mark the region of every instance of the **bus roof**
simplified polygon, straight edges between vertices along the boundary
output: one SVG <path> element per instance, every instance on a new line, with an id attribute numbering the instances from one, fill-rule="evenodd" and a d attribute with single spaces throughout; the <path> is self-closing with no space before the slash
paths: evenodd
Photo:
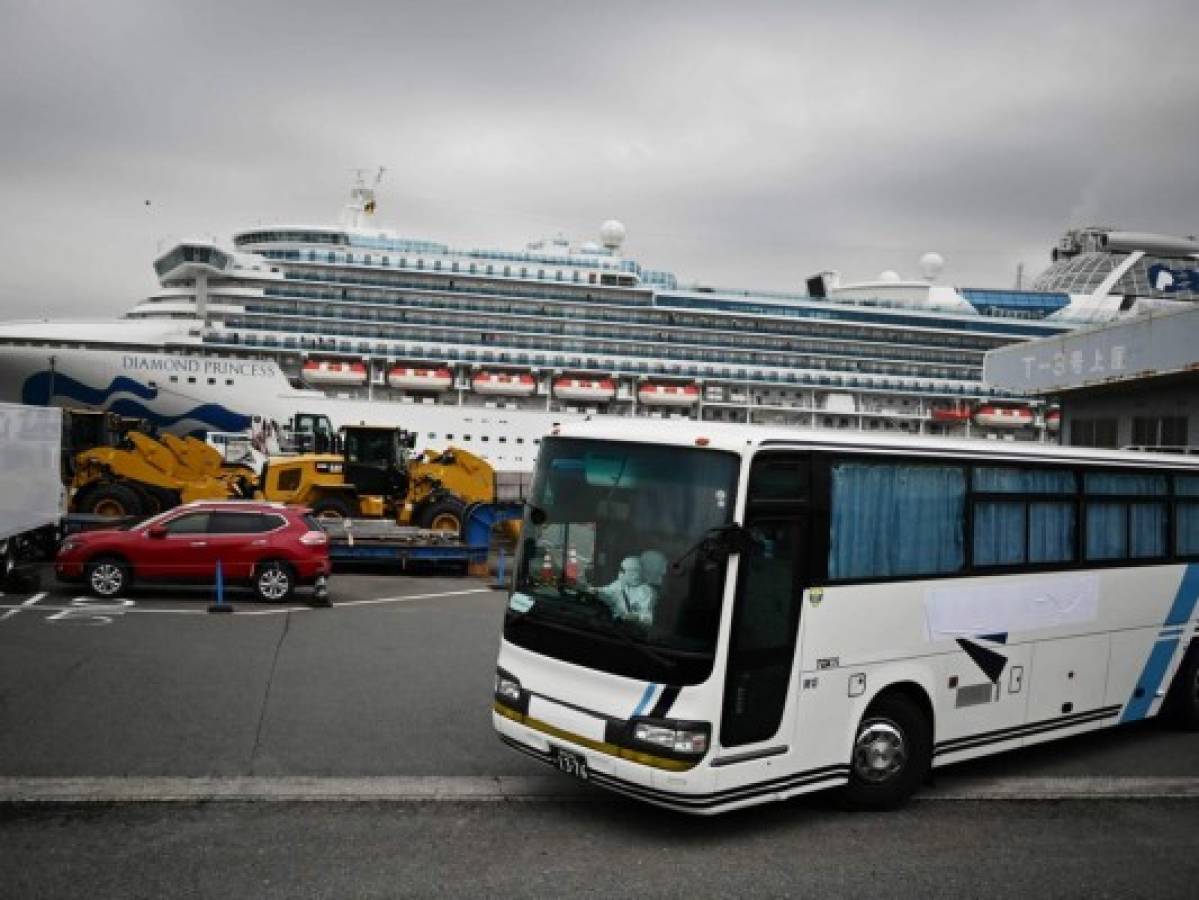
<path id="1" fill-rule="evenodd" d="M 1047 462 L 1199 470 L 1199 458 L 1180 454 L 1071 447 L 1025 441 L 979 440 L 828 429 L 817 430 L 792 427 L 687 421 L 653 421 L 604 418 L 556 425 L 553 433 L 561 436 L 683 446 L 700 446 L 749 455 L 761 448 L 817 449 L 835 451 L 855 450 L 890 455 L 925 455 L 934 457 L 973 458 L 1015 462 Z"/>

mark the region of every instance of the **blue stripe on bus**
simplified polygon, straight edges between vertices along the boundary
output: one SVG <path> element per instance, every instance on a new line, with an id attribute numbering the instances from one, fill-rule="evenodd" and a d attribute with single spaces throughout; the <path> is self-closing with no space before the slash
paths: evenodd
<path id="1" fill-rule="evenodd" d="M 1144 719 L 1152 705 L 1170 662 L 1173 658 L 1179 643 L 1177 639 L 1159 640 L 1155 643 L 1137 684 L 1137 688 L 1125 709 L 1120 721 L 1122 723 Z"/>
<path id="2" fill-rule="evenodd" d="M 641 715 L 648 706 L 658 685 L 650 682 L 647 686 L 637 706 L 632 713 L 630 717 L 635 717 Z"/>
<path id="3" fill-rule="evenodd" d="M 1196 604 L 1199 599 L 1199 564 L 1188 564 L 1185 571 L 1172 606 L 1162 627 L 1182 625 L 1190 619 L 1194 612 Z"/>

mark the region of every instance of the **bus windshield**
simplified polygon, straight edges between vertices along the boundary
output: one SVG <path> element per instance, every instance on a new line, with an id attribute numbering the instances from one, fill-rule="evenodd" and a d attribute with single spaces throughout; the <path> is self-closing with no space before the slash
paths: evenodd
<path id="1" fill-rule="evenodd" d="M 505 637 L 520 646 L 582 665 L 632 677 L 680 684 L 701 682 L 710 672 L 717 634 L 727 555 L 712 550 L 711 530 L 731 523 L 738 466 L 737 456 L 722 451 L 552 437 L 543 442 L 523 527 L 513 592 L 505 623 Z"/>

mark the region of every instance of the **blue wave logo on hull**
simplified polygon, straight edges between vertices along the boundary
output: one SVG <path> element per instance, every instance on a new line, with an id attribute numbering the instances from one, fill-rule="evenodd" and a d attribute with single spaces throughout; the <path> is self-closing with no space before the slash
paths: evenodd
<path id="1" fill-rule="evenodd" d="M 138 400 L 128 397 L 112 400 L 115 394 L 131 394 L 142 400 L 152 401 L 158 398 L 158 390 L 123 376 L 116 377 L 104 391 L 93 388 L 68 376 L 47 372 L 38 372 L 26 379 L 22 388 L 22 402 L 28 405 L 50 405 L 51 377 L 53 377 L 53 396 L 69 399 L 85 406 L 107 409 L 116 414 L 148 420 L 159 428 L 168 429 L 187 419 L 203 423 L 218 431 L 243 431 L 251 426 L 251 418 L 216 404 L 201 404 L 178 416 L 167 416 L 152 410 Z"/>

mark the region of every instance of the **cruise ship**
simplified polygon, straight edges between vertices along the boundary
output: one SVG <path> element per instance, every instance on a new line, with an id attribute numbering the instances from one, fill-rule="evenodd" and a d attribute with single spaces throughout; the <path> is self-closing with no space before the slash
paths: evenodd
<path id="1" fill-rule="evenodd" d="M 597 241 L 539 240 L 515 251 L 464 249 L 404 236 L 377 226 L 376 186 L 359 177 L 338 227 L 259 228 L 236 233 L 227 247 L 211 241 L 179 242 L 153 261 L 160 288 L 117 319 L 106 321 L 19 321 L 0 324 L 0 401 L 111 409 L 178 432 L 271 431 L 301 413 L 328 416 L 334 427 L 356 423 L 396 425 L 415 434 L 418 448 L 460 445 L 488 459 L 501 473 L 530 471 L 541 436 L 568 419 L 601 415 L 1055 441 L 1056 411 L 1043 402 L 987 388 L 981 382 L 983 354 L 1000 345 L 1064 333 L 1085 324 L 1198 298 L 1194 240 L 1095 228 L 1069 232 L 1054 250 L 1055 261 L 1030 290 L 961 289 L 938 283 L 943 260 L 932 252 L 921 259 L 922 277 L 906 281 L 891 271 L 872 281 L 850 283 L 833 271 L 818 273 L 796 292 L 729 290 L 684 283 L 671 272 L 645 267 L 624 254 L 625 229 L 617 220 L 603 223 Z"/>

